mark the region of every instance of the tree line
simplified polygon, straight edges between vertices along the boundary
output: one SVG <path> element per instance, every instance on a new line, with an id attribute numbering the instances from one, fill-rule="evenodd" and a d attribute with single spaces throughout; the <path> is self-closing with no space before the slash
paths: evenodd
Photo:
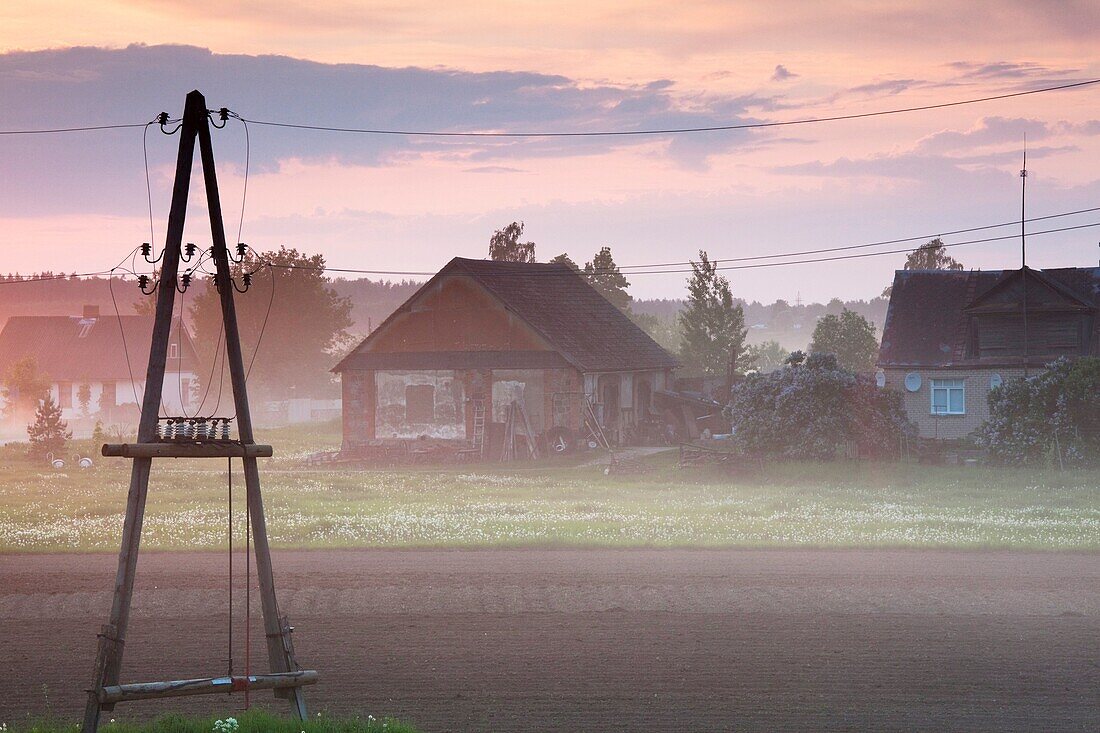
<path id="1" fill-rule="evenodd" d="M 630 284 L 615 261 L 610 246 L 603 246 L 581 269 L 566 252 L 553 257 L 549 262 L 564 264 L 586 278 L 592 286 L 649 333 L 656 341 L 680 357 L 684 375 L 724 380 L 727 393 L 739 376 L 752 371 L 771 371 L 785 363 L 791 355 L 775 341 L 748 346 L 744 302 L 736 298 L 729 282 L 705 250 L 698 251 L 698 260 L 690 260 L 691 274 L 686 283 L 687 297 L 683 302 L 672 305 L 676 314 L 671 328 L 668 320 L 649 313 L 637 313 L 632 307 L 633 299 L 628 290 Z M 865 316 L 837 302 L 840 312 L 827 312 L 816 321 L 809 348 L 810 353 L 833 354 L 839 367 L 853 372 L 866 373 L 874 370 L 878 349 L 875 325 Z M 522 221 L 511 223 L 490 236 L 489 259 L 518 262 L 534 262 L 536 245 L 531 241 L 521 241 L 525 226 Z M 961 270 L 964 266 L 948 254 L 942 240 L 934 239 L 910 252 L 904 269 L 940 269 Z M 786 301 L 778 301 L 770 308 L 776 321 L 792 309 Z M 889 287 L 882 296 L 889 297 Z"/>
<path id="2" fill-rule="evenodd" d="M 236 300 L 246 362 L 250 365 L 249 388 L 257 401 L 338 395 L 338 385 L 329 370 L 358 340 L 420 286 L 415 282 L 384 283 L 365 280 L 329 280 L 324 256 L 284 247 L 252 255 L 233 267 L 238 280 L 246 272 L 255 272 L 250 291 Z M 703 249 L 692 262 L 683 303 L 666 302 L 673 317 L 638 311 L 629 292 L 630 282 L 617 265 L 610 246 L 602 246 L 581 266 L 564 251 L 549 260 L 575 270 L 600 293 L 683 362 L 681 373 L 724 382 L 726 389 L 744 373 L 776 370 L 791 356 L 777 342 L 747 345 L 745 303 L 737 298 L 730 283 Z M 179 300 L 180 313 L 193 334 L 198 360 L 194 399 L 208 411 L 229 393 L 216 291 L 198 280 Z M 873 369 L 878 346 L 874 326 L 866 317 L 844 307 L 838 312 L 828 312 L 816 321 L 809 351 L 834 354 L 840 367 L 861 373 Z M 51 301 L 49 312 L 79 312 L 79 305 L 110 297 L 107 280 L 69 278 L 0 288 L 0 307 L 6 302 L 24 312 L 28 306 L 16 296 L 23 293 L 29 302 Z M 48 365 L 19 364 L 1 377 L 11 409 L 30 411 L 46 389 Z M 524 237 L 524 222 L 512 222 L 490 236 L 488 252 L 491 259 L 518 262 L 535 262 L 536 244 Z M 943 243 L 935 239 L 911 253 L 905 267 L 961 269 L 962 265 L 946 254 Z M 121 291 L 128 283 L 114 283 L 118 304 L 130 312 L 152 313 L 152 299 L 123 296 Z M 773 316 L 778 317 L 786 301 L 779 301 L 771 307 Z"/>

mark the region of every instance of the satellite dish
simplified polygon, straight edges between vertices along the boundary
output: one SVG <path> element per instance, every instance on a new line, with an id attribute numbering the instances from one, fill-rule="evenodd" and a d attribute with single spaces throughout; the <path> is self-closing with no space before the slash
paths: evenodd
<path id="1" fill-rule="evenodd" d="M 904 382 L 906 390 L 910 392 L 916 392 L 920 390 L 922 382 L 921 376 L 915 372 L 911 372 L 906 375 Z"/>
<path id="2" fill-rule="evenodd" d="M 885 387 L 886 381 L 886 376 L 884 370 L 880 369 L 876 371 L 875 378 L 875 382 L 877 387 L 881 388 Z"/>
<path id="3" fill-rule="evenodd" d="M 998 373 L 993 373 L 990 377 L 990 388 L 994 389 L 1002 386 L 1003 382 L 1002 376 Z"/>

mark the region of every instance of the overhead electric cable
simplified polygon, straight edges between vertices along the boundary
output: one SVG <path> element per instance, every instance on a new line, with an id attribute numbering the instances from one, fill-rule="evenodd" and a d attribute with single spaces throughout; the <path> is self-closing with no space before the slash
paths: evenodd
<path id="1" fill-rule="evenodd" d="M 153 214 L 150 173 L 147 143 L 147 132 L 150 126 L 156 123 L 152 121 L 144 125 L 143 136 L 143 155 L 145 172 L 145 176 L 150 232 L 150 257 L 155 247 L 155 238 Z"/>
<path id="2" fill-rule="evenodd" d="M 1018 225 L 1017 221 L 938 232 L 931 234 L 834 247 L 731 258 L 718 258 L 709 260 L 713 263 L 743 262 L 762 260 L 774 260 L 816 254 L 821 254 L 932 239 L 951 235 Z M 433 276 L 434 271 L 404 271 L 330 267 L 317 267 L 277 264 L 264 260 L 254 272 L 264 268 L 320 270 L 327 272 L 348 274 L 407 276 Z M 110 270 L 65 274 L 53 274 L 6 280 L 0 278 L 0 286 L 77 278 L 112 276 L 118 269 L 135 278 L 139 275 L 133 268 L 123 268 L 121 262 Z M 678 268 L 690 265 L 690 261 L 667 262 L 618 266 L 618 270 L 630 270 L 629 274 L 673 274 L 690 270 L 656 268 Z M 1100 206 L 1028 218 L 1028 223 L 1100 211 Z M 975 244 L 1002 241 L 1019 235 L 983 238 L 944 244 L 946 248 Z M 1099 222 L 1037 231 L 1028 234 L 1040 235 L 1084 229 L 1100 226 Z M 206 250 L 190 269 L 212 275 L 204 266 L 210 255 Z M 860 256 L 875 256 L 912 251 L 907 248 L 864 253 Z M 768 263 L 763 265 L 801 264 L 807 262 L 829 261 L 830 258 Z M 134 255 L 136 249 L 123 258 L 122 262 Z M 597 270 L 594 275 L 611 271 Z M 721 267 L 718 269 L 742 269 Z M 558 273 L 544 273 L 551 276 Z"/>
<path id="3" fill-rule="evenodd" d="M 125 124 L 119 124 L 63 128 L 20 130 L 0 130 L 0 135 L 35 135 L 109 130 L 135 128 L 143 127 L 148 123 L 127 123 Z"/>
<path id="4" fill-rule="evenodd" d="M 910 248 L 904 248 L 821 258 L 803 259 L 717 267 L 719 271 L 762 268 L 863 258 L 911 252 Z M 264 266 L 275 268 L 309 270 L 353 274 L 414 276 L 434 276 L 437 272 L 425 271 L 395 271 L 297 265 L 268 263 Z M 1017 234 L 943 244 L 945 248 L 1018 239 Z M 1029 232 L 1029 236 L 1035 236 L 1090 228 L 1100 226 L 1100 222 Z M 692 269 L 652 269 L 631 271 L 629 275 L 670 274 L 691 273 Z M 516 272 L 524 277 L 539 276 L 560 276 L 574 273 L 571 271 L 566 272 L 546 271 Z M 592 273 L 587 273 L 582 270 L 577 274 L 607 274 L 616 270 L 598 270 Z M 771 259 L 785 255 L 772 255 Z"/>
<path id="5" fill-rule="evenodd" d="M 765 255 L 730 258 L 711 259 L 712 263 L 751 261 L 765 259 L 775 259 L 865 248 L 940 238 L 954 235 L 1020 225 L 1020 219 L 998 224 L 973 227 L 940 232 L 934 235 L 928 235 L 900 238 L 867 243 Z M 1100 206 L 1065 212 L 1026 219 L 1027 223 L 1065 217 L 1100 211 Z M 621 265 L 619 269 L 630 269 L 681 266 L 690 264 L 688 261 L 635 265 Z"/>
<path id="6" fill-rule="evenodd" d="M 969 105 L 1083 87 L 1100 83 L 1100 78 L 1083 81 L 971 99 L 875 111 L 782 121 L 671 128 L 631 130 L 575 131 L 530 131 L 512 132 L 490 131 L 455 131 L 342 127 L 252 119 L 233 113 L 244 122 L 266 126 L 304 130 L 375 135 L 486 138 L 553 138 L 627 136 L 681 134 L 768 128 L 859 119 Z"/>

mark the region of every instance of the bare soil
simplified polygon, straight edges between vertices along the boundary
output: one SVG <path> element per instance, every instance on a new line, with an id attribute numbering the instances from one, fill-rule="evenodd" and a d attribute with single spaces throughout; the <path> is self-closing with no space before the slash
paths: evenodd
<path id="1" fill-rule="evenodd" d="M 274 556 L 280 604 L 293 623 L 300 662 L 323 673 L 321 684 L 307 690 L 312 709 L 336 714 L 393 715 L 432 731 L 791 730 L 1100 731 L 1100 554 L 864 550 L 834 551 L 530 550 L 416 551 L 284 551 Z M 9 680 L 0 702 L 0 723 L 45 714 L 78 719 L 91 673 L 97 630 L 107 617 L 116 559 L 107 555 L 1 555 L 0 560 L 0 658 Z M 225 554 L 143 554 L 123 681 L 141 681 L 223 674 L 227 671 L 227 561 Z M 131 720 L 167 710 L 230 714 L 244 703 L 238 696 L 121 705 L 110 715 Z M 237 673 L 244 671 L 244 585 L 235 596 Z M 265 671 L 257 598 L 253 594 L 252 671 Z M 284 710 L 269 694 L 255 693 L 253 703 Z"/>

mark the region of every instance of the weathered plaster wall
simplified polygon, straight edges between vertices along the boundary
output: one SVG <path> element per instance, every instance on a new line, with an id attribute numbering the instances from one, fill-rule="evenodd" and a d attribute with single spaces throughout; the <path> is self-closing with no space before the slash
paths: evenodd
<path id="1" fill-rule="evenodd" d="M 379 371 L 375 372 L 375 392 L 376 401 L 374 429 L 377 438 L 416 438 L 422 435 L 442 439 L 466 439 L 465 406 L 465 396 L 462 379 L 457 378 L 454 370 L 422 371 Z M 434 389 L 434 415 L 431 422 L 408 422 L 406 412 L 406 388 L 412 385 L 431 385 Z"/>
<path id="2" fill-rule="evenodd" d="M 375 439 L 374 408 L 374 371 L 346 371 L 341 374 L 343 435 L 343 446 L 346 450 L 357 443 Z"/>

